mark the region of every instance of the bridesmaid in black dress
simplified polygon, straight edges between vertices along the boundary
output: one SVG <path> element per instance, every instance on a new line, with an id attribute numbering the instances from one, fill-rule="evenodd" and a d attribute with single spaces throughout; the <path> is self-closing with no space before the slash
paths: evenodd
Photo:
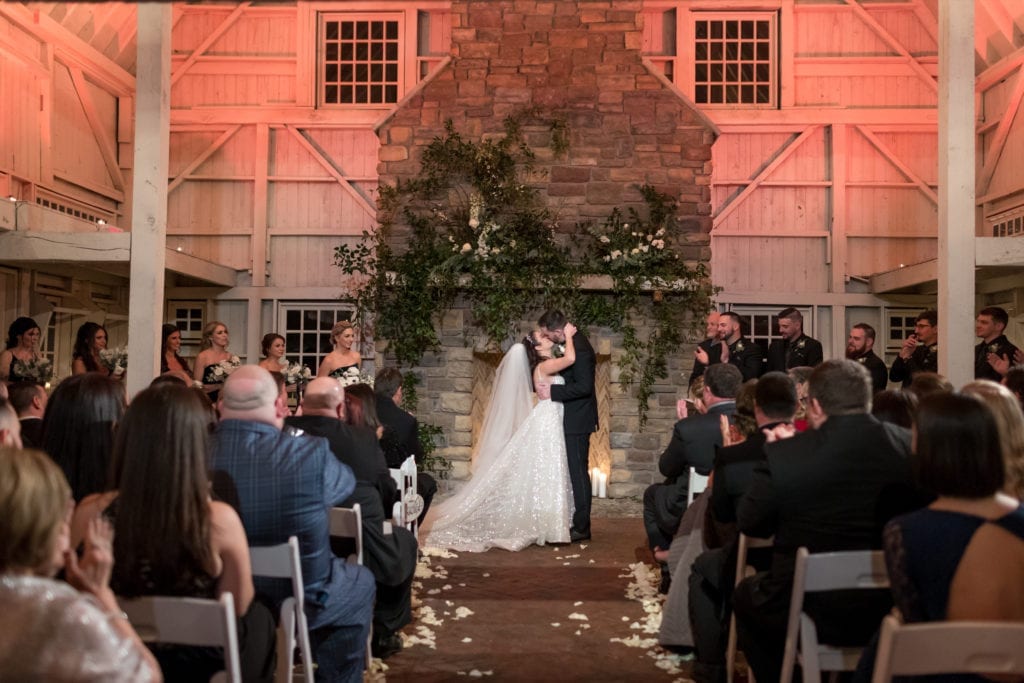
<path id="1" fill-rule="evenodd" d="M 225 324 L 218 321 L 212 321 L 204 327 L 199 353 L 196 359 L 193 376 L 195 380 L 200 381 L 213 403 L 217 401 L 220 389 L 229 374 L 219 365 L 233 357 L 227 350 L 229 342 L 229 333 Z"/>
<path id="2" fill-rule="evenodd" d="M 19 374 L 15 362 L 28 363 L 35 363 L 40 361 L 42 357 L 39 351 L 39 343 L 41 336 L 41 331 L 37 323 L 31 318 L 22 316 L 15 319 L 9 328 L 8 337 L 5 350 L 0 355 L 0 380 L 12 383 L 19 381 L 35 381 L 34 377 Z"/>
<path id="3" fill-rule="evenodd" d="M 331 331 L 331 339 L 334 348 L 324 359 L 317 373 L 318 377 L 328 376 L 340 379 L 347 373 L 355 375 L 355 381 L 359 381 L 358 372 L 361 362 L 361 357 L 358 351 L 353 349 L 356 336 L 355 329 L 350 321 L 344 320 L 336 323 Z M 349 373 L 354 368 L 356 373 Z"/>

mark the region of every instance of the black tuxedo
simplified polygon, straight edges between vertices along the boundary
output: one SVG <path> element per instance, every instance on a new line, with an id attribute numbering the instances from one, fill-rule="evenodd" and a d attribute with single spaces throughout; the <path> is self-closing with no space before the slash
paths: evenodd
<path id="1" fill-rule="evenodd" d="M 384 429 L 380 442 L 383 449 L 388 466 L 392 468 L 400 468 L 403 463 L 411 454 L 419 466 L 422 462 L 423 453 L 419 438 L 418 422 L 415 417 L 401 408 L 389 397 L 376 395 L 376 405 L 379 419 Z M 417 493 L 423 498 L 424 506 L 418 519 L 421 524 L 438 489 L 435 479 L 429 474 L 418 469 L 417 474 Z"/>
<path id="2" fill-rule="evenodd" d="M 871 378 L 872 385 L 872 395 L 886 389 L 888 381 L 888 371 L 883 360 L 876 355 L 873 351 L 870 351 L 858 357 L 850 359 L 863 365 L 868 371 Z"/>
<path id="3" fill-rule="evenodd" d="M 831 416 L 820 428 L 765 446 L 766 460 L 756 466 L 750 490 L 740 503 L 737 516 L 740 531 L 763 539 L 775 535 L 771 568 L 741 582 L 733 595 L 740 643 L 759 680 L 779 680 L 796 549 L 805 545 L 811 553 L 881 548 L 881 529 L 887 519 L 879 512 L 895 489 L 910 490 L 910 435 L 907 429 L 880 422 L 868 414 Z M 821 641 L 838 645 L 864 643 L 892 602 L 887 590 L 877 594 L 860 592 L 855 597 L 839 594 L 808 595 L 804 609 L 816 620 Z"/>
<path id="4" fill-rule="evenodd" d="M 708 354 L 708 363 L 704 364 L 696 360 L 694 361 L 694 365 L 688 381 L 688 386 L 692 386 L 695 379 L 703 375 L 708 366 L 721 362 L 721 351 L 723 342 L 716 339 L 706 339 L 698 344 L 698 348 L 702 349 Z"/>
<path id="5" fill-rule="evenodd" d="M 575 353 L 575 363 L 561 372 L 565 385 L 551 385 L 551 399 L 562 403 L 564 407 L 563 426 L 565 434 L 567 457 L 575 509 L 572 522 L 571 536 L 581 538 L 590 537 L 591 486 L 589 468 L 589 448 L 590 434 L 596 431 L 598 423 L 597 404 L 595 390 L 596 355 L 589 341 L 580 330 L 573 337 Z"/>
<path id="6" fill-rule="evenodd" d="M 975 379 L 987 379 L 1001 383 L 1002 377 L 991 365 L 987 359 L 988 353 L 994 353 L 998 356 L 1005 357 L 1009 360 L 1011 367 L 1014 363 L 1014 357 L 1017 347 L 1008 340 L 1005 335 L 1001 335 L 989 343 L 981 342 L 975 347 Z"/>
<path id="7" fill-rule="evenodd" d="M 733 416 L 736 408 L 734 400 L 713 405 L 705 415 L 693 415 L 675 423 L 671 441 L 659 459 L 659 470 L 666 478 L 665 483 L 649 485 L 644 494 L 644 522 L 651 547 L 667 548 L 675 534 L 687 505 L 689 477 L 689 467 L 694 467 L 699 474 L 709 475 L 713 465 L 716 447 L 722 444 L 720 421 L 720 415 Z"/>
<path id="8" fill-rule="evenodd" d="M 782 339 L 776 339 L 770 344 L 767 356 L 767 371 L 778 371 L 785 372 L 792 367 L 815 367 L 823 361 L 823 352 L 821 342 L 802 334 L 792 342 Z"/>
<path id="9" fill-rule="evenodd" d="M 907 388 L 911 385 L 913 376 L 919 372 L 937 372 L 937 343 L 927 346 L 922 344 L 916 347 L 909 359 L 904 359 L 898 356 L 894 360 L 889 372 L 889 380 L 893 382 L 902 382 L 902 388 Z"/>
<path id="10" fill-rule="evenodd" d="M 729 345 L 729 357 L 728 362 L 740 369 L 744 381 L 757 378 L 762 374 L 763 359 L 761 346 L 746 337 L 741 336 L 734 343 Z"/>

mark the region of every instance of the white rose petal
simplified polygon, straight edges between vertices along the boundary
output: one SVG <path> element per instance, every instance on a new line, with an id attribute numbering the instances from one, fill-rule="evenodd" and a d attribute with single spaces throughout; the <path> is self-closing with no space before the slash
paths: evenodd
<path id="1" fill-rule="evenodd" d="M 584 621 L 589 621 L 588 617 L 584 614 L 580 613 L 573 613 L 568 616 L 569 619 Z"/>
<path id="2" fill-rule="evenodd" d="M 464 637 L 461 642 L 464 643 L 468 643 L 472 642 L 472 638 L 468 637 Z"/>
<path id="3" fill-rule="evenodd" d="M 575 603 L 574 601 L 574 606 L 579 606 L 583 604 L 583 601 L 576 601 Z"/>
<path id="4" fill-rule="evenodd" d="M 461 253 L 467 253 L 470 251 L 472 251 L 473 247 L 468 243 L 464 243 L 461 249 Z"/>
<path id="5" fill-rule="evenodd" d="M 558 622 L 552 622 L 551 625 L 553 627 L 560 627 L 560 623 Z"/>

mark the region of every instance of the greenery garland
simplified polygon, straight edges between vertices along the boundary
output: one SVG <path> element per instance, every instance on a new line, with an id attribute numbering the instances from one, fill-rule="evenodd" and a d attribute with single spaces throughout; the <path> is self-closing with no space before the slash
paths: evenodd
<path id="1" fill-rule="evenodd" d="M 533 179 L 535 155 L 524 138 L 523 125 L 529 122 L 534 139 L 539 128 L 547 134 L 547 146 L 556 156 L 565 152 L 568 135 L 564 120 L 546 118 L 535 108 L 506 119 L 504 137 L 475 141 L 464 139 L 451 125 L 424 149 L 418 176 L 379 189 L 379 228 L 354 245 L 342 244 L 335 251 L 335 264 L 347 274 L 365 276 L 355 293 L 357 314 L 365 325 L 372 319 L 375 339 L 384 339 L 401 367 L 416 366 L 426 352 L 440 350 L 439 321 L 460 295 L 466 298 L 474 319 L 471 323 L 495 349 L 515 332 L 516 323 L 529 314 L 545 308 L 561 307 L 578 326 L 604 326 L 623 336 L 619 378 L 623 385 L 635 385 L 641 427 L 646 423 L 648 406 L 655 382 L 668 376 L 668 354 L 676 353 L 687 332 L 702 329 L 702 317 L 710 308 L 712 291 L 704 264 L 686 264 L 673 249 L 677 241 L 676 201 L 648 186 L 640 187 L 647 211 L 615 210 L 600 224 L 581 224 L 572 236 L 571 248 L 558 238 L 556 217 L 540 202 Z M 611 291 L 583 291 L 583 277 L 602 274 L 611 277 Z M 406 393 L 414 407 L 416 378 L 407 372 Z M 646 317 L 655 324 L 643 332 L 634 322 Z"/>

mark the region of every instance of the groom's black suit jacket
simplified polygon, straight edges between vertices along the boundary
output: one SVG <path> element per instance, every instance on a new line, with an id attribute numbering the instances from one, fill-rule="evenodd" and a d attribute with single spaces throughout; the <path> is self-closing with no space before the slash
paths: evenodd
<path id="1" fill-rule="evenodd" d="M 562 371 L 561 375 L 565 381 L 565 385 L 551 385 L 551 398 L 564 404 L 563 426 L 565 434 L 589 434 L 596 431 L 598 423 L 597 404 L 595 390 L 596 355 L 589 341 L 582 332 L 578 331 L 573 338 L 576 359 L 573 365 Z"/>

